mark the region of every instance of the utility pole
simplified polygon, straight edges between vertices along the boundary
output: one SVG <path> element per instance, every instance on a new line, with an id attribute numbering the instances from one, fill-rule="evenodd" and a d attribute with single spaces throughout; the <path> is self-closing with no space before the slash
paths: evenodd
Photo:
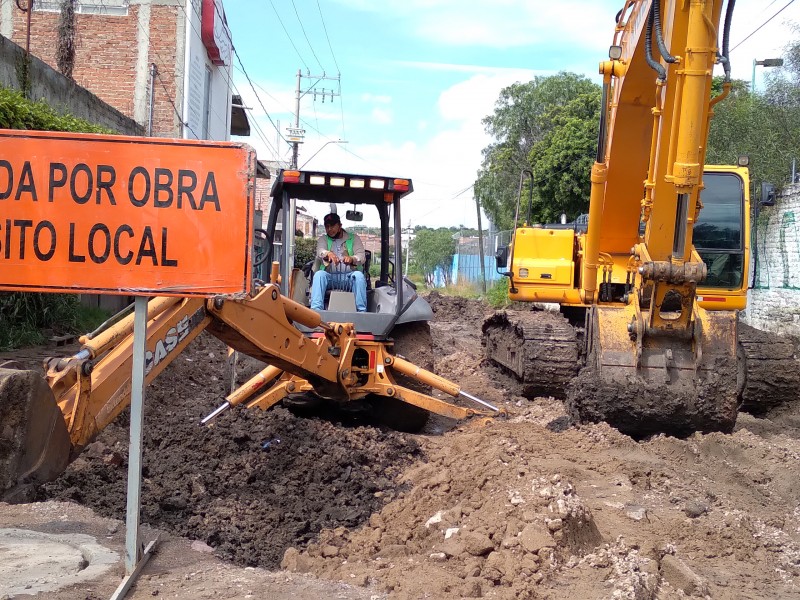
<path id="1" fill-rule="evenodd" d="M 486 282 L 485 262 L 484 253 L 483 237 L 481 215 L 481 209 L 479 197 L 475 193 L 475 197 L 477 212 L 478 237 L 479 251 L 479 255 L 481 275 L 483 293 L 486 294 L 487 289 Z"/>
<path id="2" fill-rule="evenodd" d="M 410 251 L 411 233 L 412 232 L 411 225 L 411 219 L 409 222 L 407 232 L 406 255 L 405 259 L 405 263 L 404 274 L 408 274 L 409 262 Z"/>
<path id="3" fill-rule="evenodd" d="M 287 139 L 293 146 L 291 168 L 297 169 L 298 165 L 299 144 L 303 142 L 305 131 L 300 128 L 300 104 L 301 98 L 307 94 L 312 93 L 316 101 L 318 95 L 322 95 L 322 102 L 325 102 L 326 97 L 330 97 L 331 101 L 335 97 L 341 95 L 340 88 L 340 75 L 334 76 L 327 76 L 323 71 L 322 75 L 312 75 L 308 73 L 304 75 L 299 68 L 297 74 L 295 116 L 294 127 L 287 128 L 288 134 Z M 336 81 L 339 85 L 339 90 L 328 90 L 324 89 L 318 90 L 316 87 L 319 82 L 324 80 L 329 80 Z M 304 91 L 302 82 L 303 78 L 314 80 Z"/>

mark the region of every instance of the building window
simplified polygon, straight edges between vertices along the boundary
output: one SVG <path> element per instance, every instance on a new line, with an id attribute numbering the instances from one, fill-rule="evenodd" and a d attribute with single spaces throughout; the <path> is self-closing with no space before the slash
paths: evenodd
<path id="1" fill-rule="evenodd" d="M 129 0 L 76 0 L 74 9 L 77 14 L 90 14 L 112 16 L 128 16 Z M 62 3 L 60 0 L 36 0 L 34 3 L 34 10 L 48 12 L 60 12 Z"/>

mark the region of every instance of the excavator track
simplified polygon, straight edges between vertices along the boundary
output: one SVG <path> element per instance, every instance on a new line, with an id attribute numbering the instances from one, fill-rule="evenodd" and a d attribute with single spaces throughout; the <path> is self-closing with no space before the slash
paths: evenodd
<path id="1" fill-rule="evenodd" d="M 796 400 L 800 389 L 800 365 L 797 361 L 795 341 L 790 338 L 756 329 L 747 325 L 739 323 L 739 340 L 740 354 L 745 363 L 746 375 L 742 398 L 741 410 L 756 415 L 764 414 L 774 407 Z"/>
<path id="2" fill-rule="evenodd" d="M 483 324 L 484 344 L 487 358 L 513 373 L 523 384 L 523 393 L 526 397 L 551 396 L 564 400 L 570 417 L 577 423 L 606 422 L 634 438 L 641 438 L 659 433 L 682 436 L 695 432 L 732 431 L 738 409 L 758 415 L 795 400 L 800 389 L 800 371 L 794 340 L 739 324 L 738 355 L 736 364 L 716 364 L 714 369 L 687 385 L 664 384 L 635 380 L 607 381 L 594 369 L 581 363 L 581 344 L 576 331 L 561 314 L 548 311 L 500 311 L 488 318 Z"/>
<path id="3" fill-rule="evenodd" d="M 576 331 L 561 313 L 543 310 L 528 311 L 500 311 L 485 320 L 482 327 L 484 345 L 487 358 L 512 372 L 523 384 L 523 395 L 528 398 L 549 396 L 564 399 L 567 385 L 577 374 L 579 365 L 579 345 Z"/>

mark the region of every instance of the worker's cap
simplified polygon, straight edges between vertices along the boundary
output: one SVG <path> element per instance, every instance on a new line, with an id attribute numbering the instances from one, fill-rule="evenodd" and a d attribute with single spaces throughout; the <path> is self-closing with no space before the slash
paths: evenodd
<path id="1" fill-rule="evenodd" d="M 325 216 L 323 220 L 325 226 L 330 226 L 336 224 L 341 224 L 341 221 L 339 215 L 335 213 L 330 213 Z"/>

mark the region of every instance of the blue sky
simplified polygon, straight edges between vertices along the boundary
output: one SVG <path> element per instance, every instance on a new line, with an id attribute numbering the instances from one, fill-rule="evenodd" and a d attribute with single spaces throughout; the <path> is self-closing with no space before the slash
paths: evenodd
<path id="1" fill-rule="evenodd" d="M 300 146 L 299 164 L 318 169 L 412 178 L 416 190 L 403 205 L 403 224 L 437 226 L 476 226 L 477 218 L 471 187 L 481 162 L 481 150 L 490 143 L 480 119 L 491 113 L 500 90 L 511 83 L 564 70 L 581 73 L 598 81 L 597 64 L 605 58 L 612 38 L 615 14 L 625 3 L 621 0 L 436 0 L 226 0 L 225 8 L 235 47 L 255 87 L 254 91 L 235 60 L 234 83 L 250 110 L 252 135 L 244 140 L 256 148 L 260 158 L 289 160 L 290 150 L 273 126 L 279 122 L 281 130 L 293 123 L 297 69 L 314 74 L 341 75 L 341 96 L 334 98 L 306 94 L 300 103 L 301 127 L 306 130 L 306 142 Z M 750 81 L 753 59 L 778 57 L 792 35 L 789 23 L 800 23 L 800 4 L 784 0 L 738 0 L 731 37 L 733 47 L 780 10 L 780 14 L 732 52 L 733 76 Z M 320 81 L 316 88 L 340 91 L 336 81 Z M 761 84 L 762 70 L 759 66 L 755 84 Z M 314 82 L 303 78 L 303 90 Z M 326 143 L 346 139 L 346 144 Z"/>

